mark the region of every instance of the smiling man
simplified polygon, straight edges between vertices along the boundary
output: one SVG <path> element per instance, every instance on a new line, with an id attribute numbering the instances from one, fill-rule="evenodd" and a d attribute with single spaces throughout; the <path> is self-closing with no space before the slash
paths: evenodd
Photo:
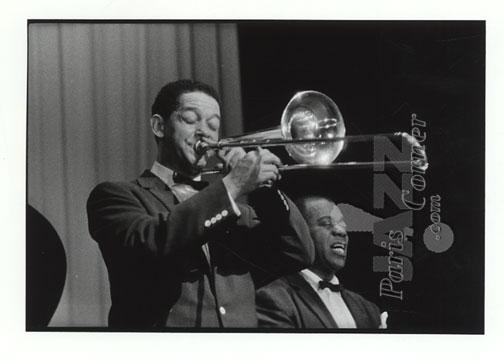
<path id="1" fill-rule="evenodd" d="M 199 140 L 208 143 L 217 142 L 220 123 L 220 102 L 217 92 L 206 84 L 189 80 L 181 80 L 166 85 L 160 90 L 153 104 L 150 125 L 158 146 L 158 154 L 151 168 L 131 182 L 107 182 L 99 184 L 91 193 L 87 205 L 89 228 L 92 238 L 98 243 L 108 270 L 112 304 L 109 314 L 109 326 L 124 329 L 142 329 L 154 327 L 220 327 L 231 328 L 242 327 L 255 328 L 258 323 L 255 308 L 255 284 L 252 276 L 275 277 L 304 268 L 312 262 L 314 252 L 306 226 L 298 209 L 274 184 L 279 177 L 280 160 L 267 150 L 259 148 L 248 152 L 238 148 L 219 150 L 218 155 L 228 173 L 211 184 L 200 182 L 200 175 L 207 162 L 207 154 L 201 154 L 194 148 Z M 255 198 L 254 207 L 237 202 L 244 195 Z"/>
<path id="2" fill-rule="evenodd" d="M 301 197 L 296 202 L 308 225 L 315 248 L 315 261 L 310 267 L 298 273 L 286 276 L 277 280 L 258 290 L 256 294 L 257 307 L 260 327 L 297 328 L 385 328 L 386 315 L 381 316 L 378 307 L 354 292 L 344 289 L 335 274 L 345 266 L 349 241 L 343 216 L 339 208 L 328 198 L 316 196 Z"/>

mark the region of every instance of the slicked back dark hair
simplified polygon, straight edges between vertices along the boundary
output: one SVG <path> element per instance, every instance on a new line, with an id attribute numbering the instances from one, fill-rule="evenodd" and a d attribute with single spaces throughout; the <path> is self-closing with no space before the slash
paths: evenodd
<path id="1" fill-rule="evenodd" d="M 169 83 L 163 87 L 161 89 L 157 95 L 155 100 L 151 108 L 151 115 L 157 114 L 161 116 L 165 119 L 168 119 L 172 112 L 176 110 L 179 105 L 179 99 L 182 94 L 199 91 L 204 93 L 215 99 L 220 107 L 220 98 L 218 92 L 211 86 L 200 82 L 187 79 L 184 79 Z"/>

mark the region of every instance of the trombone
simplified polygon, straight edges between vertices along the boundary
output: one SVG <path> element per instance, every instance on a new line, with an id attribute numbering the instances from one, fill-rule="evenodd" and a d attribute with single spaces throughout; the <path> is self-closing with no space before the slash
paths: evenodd
<path id="1" fill-rule="evenodd" d="M 405 138 L 412 145 L 419 145 L 413 137 L 405 133 L 393 133 L 345 136 L 346 131 L 342 115 L 337 106 L 330 98 L 321 92 L 313 91 L 302 91 L 293 96 L 283 111 L 280 127 L 260 131 L 252 133 L 224 139 L 214 143 L 208 143 L 201 139 L 195 143 L 194 149 L 197 154 L 204 155 L 207 151 L 233 147 L 266 147 L 285 146 L 288 153 L 298 164 L 285 166 L 278 169 L 282 172 L 309 169 L 327 170 L 342 169 L 361 169 L 393 165 L 398 166 L 410 165 L 425 170 L 428 166 L 426 154 L 421 150 L 422 158 L 405 161 L 333 163 L 343 149 L 346 143 L 371 141 L 377 137 L 396 139 Z M 203 174 L 210 174 L 221 173 L 221 169 L 203 170 Z"/>

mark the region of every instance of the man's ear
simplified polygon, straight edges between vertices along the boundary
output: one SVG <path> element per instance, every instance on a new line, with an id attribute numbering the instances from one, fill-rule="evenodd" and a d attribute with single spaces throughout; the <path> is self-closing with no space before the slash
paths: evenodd
<path id="1" fill-rule="evenodd" d="M 164 118 L 157 114 L 155 114 L 151 117 L 150 122 L 152 131 L 154 135 L 158 138 L 163 138 L 164 136 Z"/>

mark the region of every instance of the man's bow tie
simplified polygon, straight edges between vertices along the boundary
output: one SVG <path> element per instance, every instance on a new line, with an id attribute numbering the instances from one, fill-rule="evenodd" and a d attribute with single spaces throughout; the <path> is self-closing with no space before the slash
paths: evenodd
<path id="1" fill-rule="evenodd" d="M 320 280 L 322 281 L 319 281 L 319 288 L 321 289 L 328 288 L 332 291 L 336 292 L 340 292 L 343 288 L 344 287 L 340 284 L 334 284 L 324 280 Z"/>
<path id="2" fill-rule="evenodd" d="M 197 181 L 176 173 L 174 173 L 173 177 L 173 181 L 177 184 L 184 184 L 189 185 L 198 191 L 204 189 L 207 185 L 208 187 L 208 182 L 204 181 Z"/>

